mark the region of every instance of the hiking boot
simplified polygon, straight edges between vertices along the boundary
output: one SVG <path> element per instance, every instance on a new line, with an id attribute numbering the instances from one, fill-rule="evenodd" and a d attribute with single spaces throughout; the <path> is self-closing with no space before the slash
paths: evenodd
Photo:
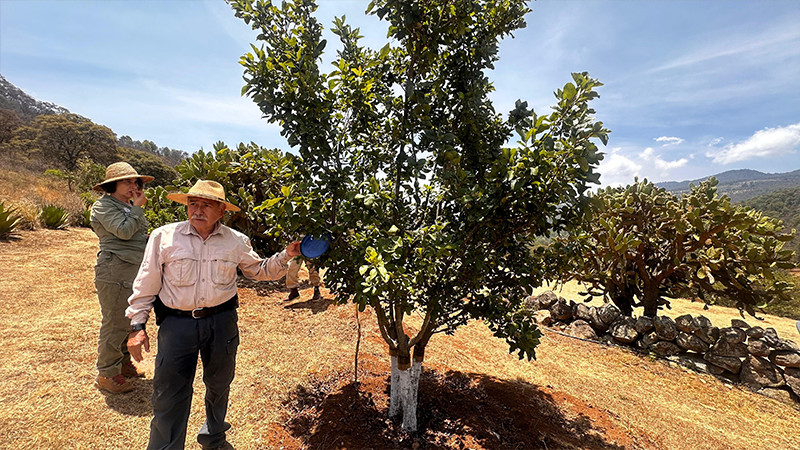
<path id="1" fill-rule="evenodd" d="M 297 288 L 291 288 L 287 301 L 289 301 L 299 297 L 299 293 Z"/>
<path id="2" fill-rule="evenodd" d="M 134 386 L 126 380 L 122 374 L 119 374 L 113 377 L 108 377 L 98 376 L 96 380 L 95 386 L 99 389 L 106 391 L 113 394 L 125 393 L 134 390 Z"/>
<path id="3" fill-rule="evenodd" d="M 136 367 L 131 361 L 123 362 L 121 369 L 121 374 L 126 378 L 141 378 L 145 377 L 145 372 Z"/>
<path id="4" fill-rule="evenodd" d="M 320 289 L 317 285 L 315 288 L 314 286 L 314 291 L 313 295 L 312 300 L 316 301 L 321 299 L 322 297 L 320 291 Z"/>

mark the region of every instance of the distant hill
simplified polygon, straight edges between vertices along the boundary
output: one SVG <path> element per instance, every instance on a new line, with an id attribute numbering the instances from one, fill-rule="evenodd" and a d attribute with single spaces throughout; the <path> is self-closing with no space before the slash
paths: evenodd
<path id="1" fill-rule="evenodd" d="M 48 114 L 61 114 L 70 112 L 67 108 L 51 103 L 37 100 L 30 96 L 0 75 L 0 108 L 11 110 L 21 119 L 26 122 L 32 121 L 36 116 Z"/>
<path id="2" fill-rule="evenodd" d="M 728 171 L 713 175 L 719 182 L 717 191 L 730 197 L 733 202 L 741 202 L 779 190 L 800 186 L 800 169 L 791 172 L 781 173 L 765 173 L 748 169 L 742 169 Z M 678 182 L 674 181 L 656 183 L 657 186 L 677 194 L 689 192 L 691 184 L 697 185 L 708 178 L 703 178 Z"/>

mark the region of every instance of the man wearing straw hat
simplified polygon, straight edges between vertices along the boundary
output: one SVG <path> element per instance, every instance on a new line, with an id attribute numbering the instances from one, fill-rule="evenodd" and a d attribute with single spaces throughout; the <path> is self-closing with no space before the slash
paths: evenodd
<path id="1" fill-rule="evenodd" d="M 148 223 L 142 209 L 146 202 L 142 185 L 155 179 L 151 176 L 141 175 L 127 162 L 117 162 L 107 167 L 104 181 L 96 185 L 94 189 L 105 193 L 91 208 L 90 223 L 99 240 L 99 249 L 95 271 L 95 285 L 101 309 L 102 319 L 99 333 L 97 365 L 98 375 L 95 385 L 100 389 L 114 394 L 132 391 L 134 387 L 127 379 L 145 375 L 132 364 L 127 346 L 130 321 L 125 314 L 132 285 L 142 259 L 147 240 Z"/>
<path id="2" fill-rule="evenodd" d="M 239 342 L 237 307 L 238 303 L 236 280 L 238 268 L 246 277 L 257 280 L 275 280 L 285 275 L 288 261 L 293 257 L 300 255 L 299 242 L 293 242 L 283 251 L 266 260 L 258 256 L 245 235 L 219 223 L 225 211 L 239 211 L 238 207 L 226 201 L 224 188 L 215 181 L 200 180 L 185 193 L 170 193 L 166 198 L 187 205 L 188 220 L 167 225 L 154 230 L 147 244 L 143 261 L 135 281 L 126 314 L 131 320 L 131 333 L 128 338 L 128 347 L 135 361 L 142 361 L 142 347 L 149 352 L 149 339 L 145 329 L 150 310 L 154 309 L 159 327 L 152 400 L 154 417 L 151 423 L 148 449 L 184 448 L 198 352 L 202 358 L 206 416 L 197 438 L 203 449 L 232 449 L 225 437 L 230 426 L 225 420 L 231 383 L 234 377 L 236 352 Z"/>

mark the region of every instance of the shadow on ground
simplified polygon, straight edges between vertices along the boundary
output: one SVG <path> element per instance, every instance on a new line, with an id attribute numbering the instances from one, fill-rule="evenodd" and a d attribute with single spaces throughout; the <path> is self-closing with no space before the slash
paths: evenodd
<path id="1" fill-rule="evenodd" d="M 133 391 L 122 394 L 113 394 L 100 390 L 98 391 L 105 397 L 105 401 L 108 407 L 124 415 L 139 416 L 145 416 L 152 415 L 152 403 L 153 383 L 152 379 L 136 379 L 132 381 L 135 387 Z"/>
<path id="2" fill-rule="evenodd" d="M 573 448 L 620 449 L 624 447 L 605 441 L 604 430 L 596 428 L 587 416 L 581 415 L 571 419 L 565 416 L 552 397 L 529 383 L 496 379 L 480 374 L 449 372 L 444 375 L 426 370 L 420 379 L 418 417 L 419 432 L 412 435 L 402 432 L 400 419 L 387 419 L 389 377 L 372 374 L 364 379 L 357 390 L 353 382 L 342 382 L 337 389 L 319 383 L 310 389 L 300 388 L 293 391 L 287 405 L 293 413 L 285 426 L 287 432 L 308 448 L 388 448 L 441 449 L 464 448 L 503 449 L 534 449 Z"/>

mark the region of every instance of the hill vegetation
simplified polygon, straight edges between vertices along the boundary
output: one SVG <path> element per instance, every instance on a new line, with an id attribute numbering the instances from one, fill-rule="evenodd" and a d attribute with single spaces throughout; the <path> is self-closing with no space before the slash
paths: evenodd
<path id="1" fill-rule="evenodd" d="M 734 202 L 741 202 L 782 189 L 800 186 L 800 169 L 784 173 L 764 173 L 759 171 L 746 169 L 726 171 L 712 176 L 719 181 L 717 188 L 719 193 L 726 195 Z M 673 181 L 656 183 L 657 187 L 664 188 L 668 191 L 678 194 L 690 192 L 690 184 L 698 185 L 709 177 L 705 178 L 677 182 Z"/>

